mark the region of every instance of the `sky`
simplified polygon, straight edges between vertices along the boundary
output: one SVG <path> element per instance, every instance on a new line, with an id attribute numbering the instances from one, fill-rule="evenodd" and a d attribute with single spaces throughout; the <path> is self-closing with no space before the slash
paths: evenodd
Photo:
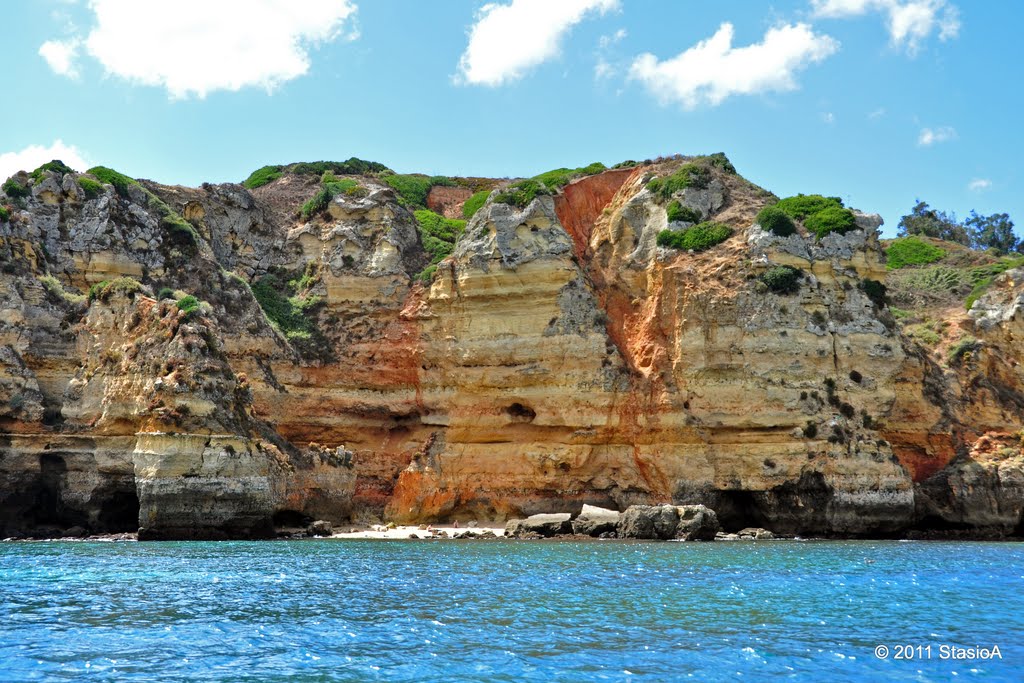
<path id="1" fill-rule="evenodd" d="M 263 164 L 359 157 L 384 163 L 398 172 L 501 177 L 531 176 L 553 168 L 669 155 L 725 152 L 744 176 L 783 197 L 801 192 L 841 196 L 850 206 L 883 215 L 887 236 L 918 199 L 955 214 L 1008 212 L 1024 228 L 1022 113 L 1024 109 L 1024 43 L 1019 37 L 1024 5 L 1016 0 L 731 0 L 303 0 L 40 0 L 3 3 L 5 33 L 0 55 L 6 67 L 0 111 L 0 177 L 58 157 L 79 170 L 101 163 L 132 176 L 179 184 L 240 181 Z"/>

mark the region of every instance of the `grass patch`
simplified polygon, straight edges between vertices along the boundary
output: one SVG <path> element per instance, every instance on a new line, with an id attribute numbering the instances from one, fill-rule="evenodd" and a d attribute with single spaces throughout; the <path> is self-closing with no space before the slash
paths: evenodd
<path id="1" fill-rule="evenodd" d="M 60 280 L 49 274 L 38 277 L 39 281 L 49 294 L 61 300 L 74 304 L 79 304 L 84 303 L 88 300 L 86 295 L 69 292 L 66 290 Z"/>
<path id="2" fill-rule="evenodd" d="M 322 175 L 321 186 L 317 193 L 300 208 L 303 219 L 307 220 L 313 216 L 325 211 L 334 197 L 340 195 L 355 196 L 366 196 L 369 191 L 353 178 L 338 178 L 332 173 L 328 171 Z"/>
<path id="3" fill-rule="evenodd" d="M 804 222 L 805 227 L 820 239 L 831 233 L 844 234 L 857 229 L 855 218 L 852 212 L 844 208 L 830 207 L 809 216 Z"/>
<path id="4" fill-rule="evenodd" d="M 756 221 L 764 230 L 769 231 L 776 235 L 784 237 L 789 236 L 796 233 L 796 227 L 793 221 L 788 214 L 776 206 L 768 206 L 761 210 L 756 217 Z"/>
<path id="5" fill-rule="evenodd" d="M 74 170 L 69 167 L 60 160 L 52 160 L 36 168 L 30 175 L 37 182 L 42 179 L 44 172 L 51 171 L 61 175 L 74 172 Z"/>
<path id="6" fill-rule="evenodd" d="M 700 189 L 708 186 L 712 177 L 711 172 L 707 166 L 694 163 L 683 164 L 674 174 L 664 178 L 656 178 L 647 183 L 647 189 L 664 199 L 668 199 L 677 192 L 691 187 Z"/>
<path id="7" fill-rule="evenodd" d="M 699 252 L 710 248 L 728 239 L 733 233 L 732 229 L 722 223 L 704 222 L 682 231 L 662 230 L 657 237 L 657 245 L 682 250 Z"/>
<path id="8" fill-rule="evenodd" d="M 472 218 L 486 202 L 490 194 L 490 190 L 482 190 L 475 193 L 465 201 L 462 208 L 463 216 L 468 220 Z"/>
<path id="9" fill-rule="evenodd" d="M 415 276 L 417 280 L 426 285 L 429 285 L 433 280 L 437 270 L 437 264 L 432 264 L 423 269 L 420 273 Z"/>
<path id="10" fill-rule="evenodd" d="M 966 310 L 970 310 L 976 300 L 984 294 L 997 276 L 1008 270 L 1024 266 L 1024 256 L 1014 258 L 1005 258 L 996 263 L 984 266 L 980 266 L 970 269 L 969 276 L 974 285 L 972 290 L 965 301 Z"/>
<path id="11" fill-rule="evenodd" d="M 452 253 L 455 243 L 464 230 L 466 224 L 466 220 L 448 219 L 428 210 L 418 210 L 413 213 L 417 221 L 423 247 L 431 257 L 431 265 L 436 264 Z"/>
<path id="12" fill-rule="evenodd" d="M 391 171 L 385 165 L 352 157 L 346 161 L 339 162 L 331 161 L 302 162 L 285 165 L 270 165 L 264 166 L 252 172 L 242 183 L 247 189 L 255 189 L 276 180 L 288 172 L 298 175 L 313 175 L 322 176 L 326 171 L 338 175 L 368 175 L 387 172 Z"/>
<path id="13" fill-rule="evenodd" d="M 82 176 L 77 178 L 77 182 L 82 189 L 87 200 L 91 200 L 96 198 L 105 193 L 105 187 L 102 183 L 87 177 Z"/>
<path id="14" fill-rule="evenodd" d="M 140 185 L 137 181 L 110 168 L 101 166 L 96 166 L 85 172 L 92 175 L 102 183 L 112 185 L 119 194 L 124 197 L 128 195 L 129 188 L 134 185 Z"/>
<path id="15" fill-rule="evenodd" d="M 270 322 L 290 341 L 311 341 L 317 333 L 311 314 L 320 301 L 318 296 L 298 296 L 292 281 L 286 281 L 275 274 L 267 274 L 251 285 L 251 291 Z"/>
<path id="16" fill-rule="evenodd" d="M 785 295 L 796 293 L 800 288 L 803 274 L 799 269 L 786 265 L 774 267 L 762 274 L 759 279 L 767 286 L 769 290 L 776 294 Z"/>
<path id="17" fill-rule="evenodd" d="M 552 194 L 543 184 L 536 180 L 532 179 L 527 179 L 511 185 L 506 188 L 497 195 L 494 201 L 498 203 L 504 203 L 522 209 L 526 207 L 539 196 Z"/>
<path id="18" fill-rule="evenodd" d="M 7 207 L 3 206 L 0 206 L 0 222 L 8 222 L 10 219 L 10 213 Z"/>
<path id="19" fill-rule="evenodd" d="M 595 162 L 586 166 L 572 169 L 568 168 L 562 168 L 556 169 L 537 175 L 533 179 L 542 183 L 547 187 L 553 190 L 557 190 L 572 181 L 579 178 L 600 173 L 608 169 L 602 162 Z"/>
<path id="20" fill-rule="evenodd" d="M 982 345 L 979 341 L 972 337 L 968 336 L 961 339 L 949 349 L 949 361 L 951 365 L 959 365 L 969 354 L 978 350 Z"/>
<path id="21" fill-rule="evenodd" d="M 168 232 L 175 241 L 189 250 L 195 250 L 199 246 L 201 239 L 193 226 L 156 195 L 148 190 L 144 189 L 147 200 L 147 207 L 159 216 L 161 227 Z"/>
<path id="22" fill-rule="evenodd" d="M 818 194 L 810 195 L 800 194 L 780 200 L 775 206 L 792 218 L 798 220 L 803 220 L 810 216 L 826 209 L 835 208 L 844 209 L 843 201 L 837 197 L 826 197 Z"/>
<path id="23" fill-rule="evenodd" d="M 31 194 L 31 190 L 27 187 L 20 184 L 13 177 L 6 180 L 0 187 L 7 196 L 12 199 L 18 199 L 27 197 Z"/>
<path id="24" fill-rule="evenodd" d="M 910 236 L 896 239 L 891 242 L 886 250 L 887 262 L 887 269 L 898 269 L 913 266 L 926 265 L 940 260 L 946 256 L 946 251 L 914 236 Z"/>
<path id="25" fill-rule="evenodd" d="M 690 207 L 683 205 L 677 200 L 672 200 L 666 208 L 668 222 L 678 222 L 699 223 L 703 217 L 702 213 Z"/>
<path id="26" fill-rule="evenodd" d="M 268 165 L 260 168 L 252 172 L 242 184 L 248 189 L 255 189 L 268 184 L 273 181 L 278 179 L 284 175 L 282 166 L 278 165 Z"/>

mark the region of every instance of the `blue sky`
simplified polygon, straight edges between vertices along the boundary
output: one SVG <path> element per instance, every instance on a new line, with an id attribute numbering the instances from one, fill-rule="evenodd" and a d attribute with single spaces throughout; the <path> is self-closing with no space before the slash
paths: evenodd
<path id="1" fill-rule="evenodd" d="M 502 0 L 487 6 L 478 0 L 342 0 L 140 3 L 127 0 L 43 0 L 4 4 L 5 37 L 0 53 L 6 66 L 0 120 L 0 175 L 52 153 L 170 183 L 239 181 L 262 164 L 356 156 L 385 163 L 398 171 L 453 175 L 528 176 L 556 167 L 724 150 L 742 174 L 782 196 L 801 192 L 840 195 L 855 207 L 883 214 L 888 235 L 918 197 L 956 214 L 1007 212 L 1024 226 L 1020 132 L 1024 46 L 1018 36 L 1024 5 L 1012 0 L 822 0 L 707 2 L 692 0 Z"/>

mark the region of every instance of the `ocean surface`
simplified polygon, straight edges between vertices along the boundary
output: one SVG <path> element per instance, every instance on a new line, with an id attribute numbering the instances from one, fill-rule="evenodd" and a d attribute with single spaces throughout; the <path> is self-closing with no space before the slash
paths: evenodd
<path id="1" fill-rule="evenodd" d="M 690 543 L 312 540 L 252 543 L 0 542 L 0 681 L 737 681 L 1024 681 L 1024 544 L 920 542 L 825 542 Z M 999 647 L 1001 659 L 954 659 L 949 647 Z"/>

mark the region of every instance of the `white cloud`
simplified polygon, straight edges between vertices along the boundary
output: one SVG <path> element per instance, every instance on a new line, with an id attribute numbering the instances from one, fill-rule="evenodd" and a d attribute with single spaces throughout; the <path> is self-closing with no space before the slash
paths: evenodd
<path id="1" fill-rule="evenodd" d="M 664 105 L 675 101 L 690 110 L 701 104 L 717 105 L 730 96 L 795 90 L 798 86 L 794 77 L 796 72 L 809 65 L 823 60 L 838 50 L 839 43 L 827 35 L 815 34 L 807 24 L 782 25 L 769 29 L 761 42 L 742 47 L 732 47 L 734 31 L 732 24 L 724 22 L 712 37 L 665 61 L 659 61 L 653 54 L 645 53 L 636 58 L 631 66 L 630 78 L 641 81 Z"/>
<path id="2" fill-rule="evenodd" d="M 616 71 L 614 66 L 602 58 L 599 58 L 597 62 L 595 63 L 594 74 L 596 80 L 603 80 L 608 79 L 615 75 Z"/>
<path id="3" fill-rule="evenodd" d="M 288 0 L 178 0 L 174 2 L 139 2 L 135 0 L 90 0 L 89 6 L 97 22 L 83 42 L 86 52 L 102 64 L 107 73 L 137 84 L 164 87 L 173 98 L 202 97 L 216 90 L 236 91 L 247 86 L 259 86 L 271 91 L 282 83 L 307 73 L 310 66 L 309 47 L 338 38 L 357 10 L 352 0 L 305 0 L 299 4 Z M 62 63 L 57 41 L 48 41 L 40 50 L 46 48 L 59 59 L 44 56 L 58 74 L 74 68 L 72 51 Z"/>
<path id="4" fill-rule="evenodd" d="M 82 42 L 78 39 L 70 39 L 65 41 L 53 40 L 44 42 L 38 50 L 38 54 L 43 57 L 52 70 L 56 73 L 76 80 L 79 75 L 76 63 L 78 52 Z"/>
<path id="5" fill-rule="evenodd" d="M 822 115 L 822 120 L 827 124 L 833 124 L 835 121 L 835 115 L 831 112 L 824 112 Z"/>
<path id="6" fill-rule="evenodd" d="M 527 71 L 558 55 L 561 42 L 570 29 L 591 13 L 604 13 L 619 7 L 619 0 L 513 0 L 508 4 L 489 3 L 481 8 L 470 31 L 468 44 L 460 59 L 455 81 L 462 84 L 496 86 L 522 78 Z"/>
<path id="7" fill-rule="evenodd" d="M 957 134 L 954 128 L 949 126 L 943 126 L 935 128 L 924 128 L 919 132 L 918 143 L 921 146 L 928 146 L 956 139 Z"/>
<path id="8" fill-rule="evenodd" d="M 89 168 L 90 164 L 85 160 L 81 152 L 75 146 L 67 145 L 61 140 L 57 138 L 50 146 L 31 145 L 19 151 L 0 153 L 0 180 L 5 180 L 19 171 L 32 171 L 44 163 L 55 159 L 59 159 L 72 168 L 78 171 L 83 171 Z"/>
<path id="9" fill-rule="evenodd" d="M 879 108 L 868 113 L 867 118 L 870 120 L 878 120 L 885 116 L 887 112 L 885 108 Z"/>
<path id="10" fill-rule="evenodd" d="M 884 13 L 891 42 L 894 46 L 904 48 L 911 54 L 915 54 L 924 40 L 937 31 L 940 40 L 945 41 L 957 37 L 960 27 L 959 10 L 946 0 L 812 0 L 815 17 L 824 18 L 844 18 L 863 15 L 870 12 Z"/>
<path id="11" fill-rule="evenodd" d="M 627 35 L 626 29 L 621 28 L 611 35 L 602 35 L 599 39 L 599 47 L 603 49 L 615 44 L 624 39 Z"/>
<path id="12" fill-rule="evenodd" d="M 968 184 L 968 190 L 975 192 L 979 192 L 987 190 L 992 187 L 992 182 L 990 179 L 980 178 L 971 180 Z"/>

